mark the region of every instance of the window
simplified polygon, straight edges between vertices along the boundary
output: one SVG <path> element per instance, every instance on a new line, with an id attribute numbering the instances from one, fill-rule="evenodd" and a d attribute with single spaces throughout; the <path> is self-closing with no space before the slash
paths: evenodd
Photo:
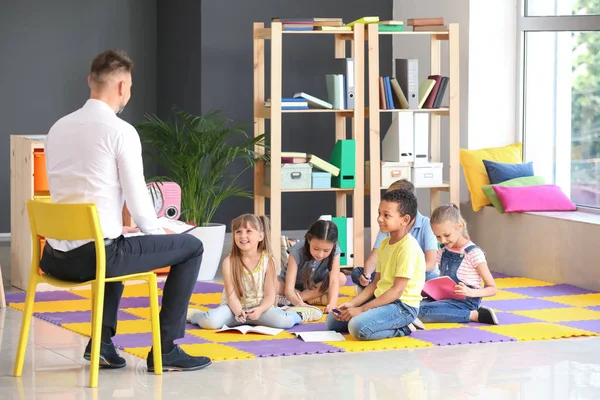
<path id="1" fill-rule="evenodd" d="M 538 16 L 561 16 L 584 15 L 596 15 L 600 14 L 600 3 L 596 0 L 527 0 L 525 13 L 527 17 Z"/>
<path id="2" fill-rule="evenodd" d="M 520 25 L 523 47 L 522 59 L 523 105 L 523 138 L 526 161 L 533 161 L 535 174 L 544 176 L 548 182 L 558 184 L 577 206 L 600 208 L 600 16 L 582 16 L 574 17 L 553 16 L 536 18 L 521 17 Z M 528 0 L 525 7 L 528 13 L 534 12 L 546 15 L 567 15 L 567 10 L 580 10 L 600 12 L 600 0 Z"/>

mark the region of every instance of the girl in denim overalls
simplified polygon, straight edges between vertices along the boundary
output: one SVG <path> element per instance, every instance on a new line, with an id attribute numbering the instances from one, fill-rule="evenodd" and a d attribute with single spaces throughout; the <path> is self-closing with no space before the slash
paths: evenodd
<path id="1" fill-rule="evenodd" d="M 421 302 L 418 318 L 424 322 L 452 322 L 459 323 L 478 322 L 492 324 L 499 324 L 493 309 L 481 305 L 481 298 L 494 296 L 497 291 L 494 280 L 489 270 L 483 251 L 470 240 L 467 229 L 466 223 L 456 205 L 451 204 L 437 207 L 431 215 L 431 227 L 441 245 L 437 257 L 440 270 L 440 276 L 448 276 L 456 282 L 454 293 L 466 296 L 465 300 L 446 299 L 435 301 L 427 298 Z"/>

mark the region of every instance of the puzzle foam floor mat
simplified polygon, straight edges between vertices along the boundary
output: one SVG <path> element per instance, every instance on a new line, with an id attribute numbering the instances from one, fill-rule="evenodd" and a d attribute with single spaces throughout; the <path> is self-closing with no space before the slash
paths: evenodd
<path id="1" fill-rule="evenodd" d="M 600 336 L 600 293 L 564 284 L 556 284 L 530 279 L 494 274 L 499 291 L 495 297 L 484 300 L 484 304 L 496 310 L 500 325 L 494 326 L 476 323 L 464 324 L 446 323 L 426 324 L 426 330 L 416 332 L 409 337 L 396 338 L 365 342 L 355 340 L 349 335 L 345 335 L 347 341 L 307 343 L 296 337 L 292 332 L 326 330 L 325 317 L 320 321 L 296 326 L 275 336 L 234 332 L 217 333 L 187 324 L 185 337 L 177 341 L 190 354 L 210 356 L 214 361 L 293 355 L 397 349 L 494 342 L 555 339 L 582 336 Z M 121 300 L 117 333 L 113 341 L 118 348 L 145 359 L 151 346 L 148 293 L 146 284 L 126 286 Z M 91 333 L 90 290 L 37 292 L 34 316 L 86 336 Z M 219 304 L 223 287 L 220 283 L 198 282 L 190 301 L 191 306 L 204 310 L 214 308 Z M 10 307 L 23 311 L 25 292 L 12 292 L 5 294 Z M 349 280 L 348 285 L 341 288 L 339 303 L 344 302 L 354 295 L 354 288 Z M 161 300 L 163 281 L 159 285 L 159 303 Z"/>

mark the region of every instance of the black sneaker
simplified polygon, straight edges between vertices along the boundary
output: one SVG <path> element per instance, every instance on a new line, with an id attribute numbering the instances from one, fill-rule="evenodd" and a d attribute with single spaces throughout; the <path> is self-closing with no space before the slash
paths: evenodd
<path id="1" fill-rule="evenodd" d="M 108 368 L 115 369 L 122 368 L 126 366 L 126 360 L 122 357 L 119 354 L 111 341 L 110 343 L 105 343 L 101 342 L 99 362 L 99 366 L 102 368 Z M 86 347 L 83 358 L 88 361 L 92 360 L 91 359 L 91 338 Z"/>
<path id="2" fill-rule="evenodd" d="M 478 322 L 483 323 L 494 325 L 498 325 L 498 320 L 495 313 L 491 308 L 484 306 L 480 306 L 477 311 L 478 311 Z"/>
<path id="3" fill-rule="evenodd" d="M 210 358 L 202 356 L 194 357 L 196 356 L 191 356 L 186 353 L 177 345 L 176 345 L 174 350 L 167 354 L 162 354 L 163 372 L 170 371 L 192 371 L 204 368 L 211 364 Z M 147 366 L 148 372 L 154 372 L 153 350 L 151 348 L 147 358 Z"/>

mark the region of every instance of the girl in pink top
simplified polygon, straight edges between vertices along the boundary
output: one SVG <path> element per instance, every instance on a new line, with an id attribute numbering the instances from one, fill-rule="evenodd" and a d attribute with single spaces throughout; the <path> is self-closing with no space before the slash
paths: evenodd
<path id="1" fill-rule="evenodd" d="M 448 276 L 456 282 L 454 293 L 466 296 L 465 300 L 446 299 L 435 301 L 427 298 L 421 302 L 418 317 L 422 322 L 452 322 L 459 323 L 478 322 L 497 325 L 498 321 L 494 312 L 490 307 L 481 306 L 481 298 L 494 296 L 497 291 L 494 280 L 488 268 L 484 252 L 470 240 L 466 223 L 456 205 L 452 204 L 436 207 L 431 216 L 431 227 L 437 239 L 441 244 L 437 254 L 437 262 L 440 268 L 440 276 Z"/>

